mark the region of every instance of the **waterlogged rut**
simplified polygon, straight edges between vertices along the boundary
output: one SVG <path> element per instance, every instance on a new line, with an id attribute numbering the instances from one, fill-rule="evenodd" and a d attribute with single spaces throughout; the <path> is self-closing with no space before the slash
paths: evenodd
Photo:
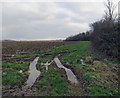
<path id="1" fill-rule="evenodd" d="M 30 74 L 26 82 L 27 83 L 20 88 L 16 88 L 18 89 L 11 95 L 16 96 L 22 96 L 20 95 L 25 96 L 33 96 L 31 95 L 36 94 L 36 89 L 34 86 L 31 90 L 31 88 L 35 82 L 38 77 L 40 76 L 41 72 L 36 69 L 36 65 L 38 61 L 39 57 L 36 57 L 30 64 L 29 68 L 29 72 Z M 26 84 L 27 84 L 27 85 L 26 86 Z"/>
<path id="2" fill-rule="evenodd" d="M 34 83 L 41 73 L 41 72 L 36 69 L 36 65 L 38 61 L 39 57 L 36 57 L 32 63 L 30 64 L 29 69 L 30 74 L 27 81 L 27 86 L 31 87 Z M 63 66 L 58 58 L 59 57 L 55 57 L 53 61 L 49 63 L 48 62 L 44 64 L 45 63 L 41 64 L 46 66 L 46 70 L 48 70 L 48 65 L 49 65 L 54 61 L 56 64 L 58 68 L 63 68 L 66 72 L 68 79 L 71 83 L 73 83 L 77 84 L 78 82 L 76 77 L 73 72 L 69 69 Z"/>
<path id="3" fill-rule="evenodd" d="M 39 57 L 36 57 L 32 63 L 30 64 L 29 69 L 30 74 L 27 81 L 27 86 L 31 87 L 34 83 L 41 73 L 41 72 L 36 69 L 36 65 L 38 61 Z"/>
<path id="4" fill-rule="evenodd" d="M 55 57 L 54 60 L 57 65 L 58 68 L 62 68 L 65 69 L 68 79 L 71 83 L 73 83 L 77 84 L 78 82 L 76 77 L 73 72 L 69 69 L 63 66 L 59 59 L 57 58 L 59 57 Z"/>

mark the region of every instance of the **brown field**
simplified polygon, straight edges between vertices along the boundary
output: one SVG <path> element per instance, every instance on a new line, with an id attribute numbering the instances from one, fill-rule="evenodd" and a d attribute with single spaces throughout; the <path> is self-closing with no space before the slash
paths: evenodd
<path id="1" fill-rule="evenodd" d="M 76 42 L 72 42 L 58 41 L 7 41 L 5 42 L 6 41 L 2 42 L 2 53 L 3 57 L 5 55 L 12 55 L 18 53 L 36 53 L 41 51 L 50 49 L 64 45 L 75 43 Z"/>

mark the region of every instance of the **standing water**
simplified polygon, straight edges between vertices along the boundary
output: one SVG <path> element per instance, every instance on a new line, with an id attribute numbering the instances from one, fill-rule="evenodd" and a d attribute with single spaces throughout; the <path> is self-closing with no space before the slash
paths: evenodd
<path id="1" fill-rule="evenodd" d="M 36 69 L 36 65 L 38 61 L 39 57 L 36 57 L 32 63 L 30 64 L 29 69 L 30 74 L 27 81 L 27 86 L 31 87 L 34 83 L 38 77 L 41 73 L 41 72 Z"/>
<path id="2" fill-rule="evenodd" d="M 46 68 L 46 70 L 48 70 L 48 66 L 53 62 L 52 60 L 49 64 L 48 61 L 45 63 L 41 63 L 42 66 L 43 64 Z"/>
<path id="3" fill-rule="evenodd" d="M 77 84 L 78 82 L 76 77 L 73 72 L 69 69 L 63 66 L 60 61 L 56 56 L 54 59 L 54 60 L 57 65 L 58 68 L 62 68 L 65 69 L 69 82 L 70 80 L 72 84 L 73 83 Z"/>

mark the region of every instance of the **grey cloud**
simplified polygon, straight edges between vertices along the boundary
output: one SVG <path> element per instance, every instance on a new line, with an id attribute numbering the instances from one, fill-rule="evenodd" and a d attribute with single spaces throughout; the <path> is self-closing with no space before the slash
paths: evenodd
<path id="1" fill-rule="evenodd" d="M 17 40 L 24 39 L 46 39 L 50 38 L 53 39 L 60 38 L 64 38 L 68 36 L 76 34 L 76 33 L 85 31 L 89 29 L 89 23 L 93 21 L 102 17 L 102 13 L 104 13 L 104 11 L 99 9 L 99 13 L 97 9 L 102 7 L 102 3 L 100 7 L 96 6 L 98 5 L 97 1 L 96 3 L 92 4 L 94 3 L 88 4 L 90 3 L 4 3 L 3 6 L 3 39 L 19 39 Z"/>

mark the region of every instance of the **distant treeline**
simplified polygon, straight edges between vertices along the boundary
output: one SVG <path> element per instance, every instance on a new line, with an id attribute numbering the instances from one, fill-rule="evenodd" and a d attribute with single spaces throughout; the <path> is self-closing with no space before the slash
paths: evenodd
<path id="1" fill-rule="evenodd" d="M 86 32 L 80 33 L 76 35 L 68 37 L 67 39 L 66 37 L 66 41 L 90 41 L 90 32 L 88 31 Z"/>
<path id="2" fill-rule="evenodd" d="M 99 19 L 101 20 L 95 22 L 90 25 L 91 26 L 91 30 L 86 32 L 87 33 L 81 33 L 74 36 L 69 36 L 71 37 L 66 38 L 66 41 L 89 41 L 90 39 L 91 43 L 91 46 L 95 49 L 102 54 L 103 54 L 109 57 L 116 58 L 117 58 L 119 54 L 119 58 L 120 57 L 119 53 L 120 53 L 118 49 L 120 49 L 120 43 L 119 45 L 120 41 L 120 17 L 116 18 L 114 12 L 114 7 L 113 3 L 109 0 L 108 1 L 106 4 L 107 11 L 106 9 L 105 13 L 105 17 L 103 19 Z"/>

